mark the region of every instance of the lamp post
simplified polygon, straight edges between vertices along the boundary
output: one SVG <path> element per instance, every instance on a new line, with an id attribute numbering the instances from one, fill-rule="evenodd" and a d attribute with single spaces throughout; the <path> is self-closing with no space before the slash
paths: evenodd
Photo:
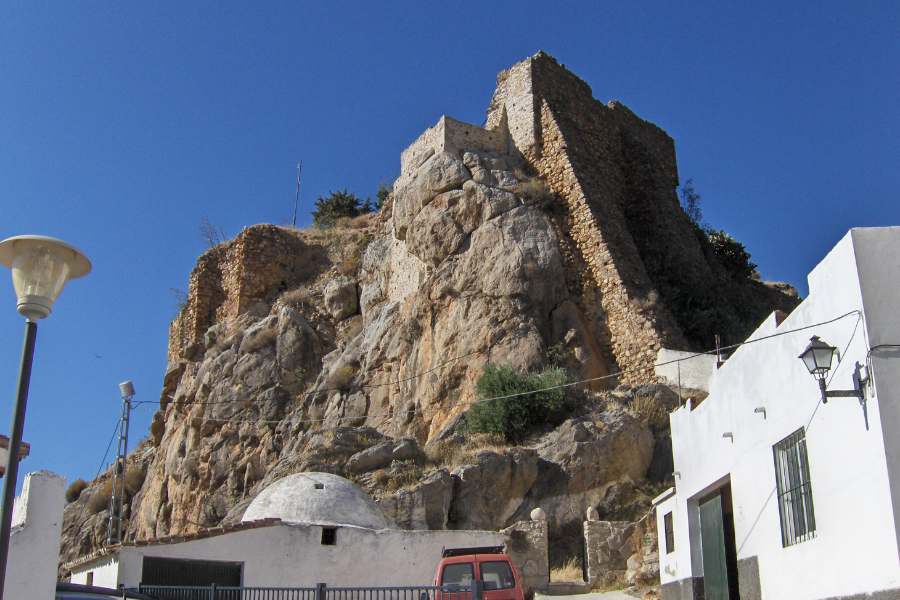
<path id="1" fill-rule="evenodd" d="M 832 367 L 833 358 L 837 349 L 822 340 L 817 336 L 812 336 L 809 344 L 799 357 L 803 362 L 809 372 L 818 382 L 821 394 L 822 404 L 827 403 L 828 398 L 837 397 L 850 397 L 857 398 L 862 404 L 865 400 L 863 392 L 860 386 L 853 390 L 827 390 L 826 378 Z"/>
<path id="2" fill-rule="evenodd" d="M 9 238 L 0 242 L 0 263 L 11 269 L 14 288 L 17 296 L 17 311 L 26 318 L 24 342 L 15 404 L 13 412 L 10 438 L 0 511 L 0 600 L 2 599 L 9 548 L 11 524 L 17 479 L 18 455 L 22 437 L 37 329 L 37 321 L 48 316 L 56 299 L 69 279 L 80 278 L 91 271 L 91 263 L 79 250 L 60 240 L 43 236 L 26 235 Z"/>

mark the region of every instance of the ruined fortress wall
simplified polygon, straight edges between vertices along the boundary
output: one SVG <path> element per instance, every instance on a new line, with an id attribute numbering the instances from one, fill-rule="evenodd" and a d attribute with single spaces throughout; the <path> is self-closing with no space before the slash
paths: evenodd
<path id="1" fill-rule="evenodd" d="M 183 358 L 189 358 L 195 344 L 201 342 L 205 333 L 212 325 L 236 317 L 257 303 L 271 300 L 280 293 L 292 287 L 307 276 L 308 266 L 303 259 L 307 247 L 294 231 L 271 225 L 256 225 L 246 229 L 233 240 L 214 247 L 201 256 L 190 276 L 186 303 L 170 327 L 168 353 L 168 361 L 170 368 Z"/>
<path id="2" fill-rule="evenodd" d="M 509 149 L 509 138 L 503 126 L 487 129 L 460 121 L 443 115 L 438 123 L 426 130 L 407 148 L 401 154 L 401 170 L 396 187 L 401 187 L 405 181 L 409 180 L 420 166 L 434 154 L 444 152 L 459 154 L 464 150 L 502 154 L 506 154 Z"/>
<path id="3" fill-rule="evenodd" d="M 543 53 L 516 65 L 498 78 L 498 87 L 488 113 L 488 125 L 498 124 L 506 119 L 509 132 L 518 149 L 546 180 L 552 191 L 566 203 L 571 235 L 600 294 L 600 306 L 608 326 L 612 353 L 619 366 L 629 371 L 622 379 L 627 382 L 646 381 L 653 376 L 652 365 L 660 346 L 685 347 L 685 342 L 677 323 L 659 297 L 630 230 L 624 205 L 635 200 L 628 193 L 629 181 L 650 178 L 654 190 L 674 192 L 677 180 L 673 142 L 666 134 L 651 124 L 615 114 L 615 109 L 606 107 L 593 99 L 590 87 Z M 642 164 L 627 160 L 622 141 L 627 129 L 635 130 L 630 135 L 631 145 L 645 144 Z M 658 198 L 642 198 L 647 203 L 657 202 Z M 680 212 L 676 199 L 671 211 Z M 636 207 L 634 212 L 656 208 Z M 640 177 L 631 171 L 641 171 Z"/>

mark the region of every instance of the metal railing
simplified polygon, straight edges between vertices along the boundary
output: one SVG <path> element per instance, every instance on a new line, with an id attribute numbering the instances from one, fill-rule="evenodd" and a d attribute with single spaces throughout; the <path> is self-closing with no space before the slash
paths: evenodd
<path id="1" fill-rule="evenodd" d="M 480 582 L 473 582 L 472 587 L 456 586 L 403 586 L 381 587 L 329 587 L 322 582 L 315 587 L 288 588 L 284 587 L 248 587 L 208 586 L 181 586 L 139 585 L 135 591 L 159 600 L 482 600 L 482 587 Z"/>

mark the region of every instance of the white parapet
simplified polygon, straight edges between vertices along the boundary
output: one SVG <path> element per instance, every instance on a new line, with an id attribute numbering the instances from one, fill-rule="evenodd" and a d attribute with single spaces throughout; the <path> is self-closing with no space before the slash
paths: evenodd
<path id="1" fill-rule="evenodd" d="M 692 352 L 661 348 L 658 353 L 656 361 L 655 374 L 663 379 L 667 385 L 700 390 L 709 391 L 710 381 L 716 370 L 716 356 L 708 354 L 699 354 Z"/>
<path id="2" fill-rule="evenodd" d="M 43 600 L 54 600 L 56 593 L 57 567 L 64 505 L 65 479 L 46 470 L 25 475 L 21 495 L 16 498 L 12 519 L 12 528 L 4 594 L 8 598 Z"/>

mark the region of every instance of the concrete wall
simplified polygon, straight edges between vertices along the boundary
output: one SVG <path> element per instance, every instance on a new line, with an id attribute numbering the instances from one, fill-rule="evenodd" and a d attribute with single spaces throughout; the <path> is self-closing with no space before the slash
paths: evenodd
<path id="1" fill-rule="evenodd" d="M 57 569 L 64 502 L 65 480 L 57 475 L 43 471 L 26 474 L 22 488 L 22 494 L 16 498 L 12 520 L 12 528 L 4 594 L 7 598 L 43 600 L 52 600 L 55 596 Z"/>
<path id="2" fill-rule="evenodd" d="M 674 387 L 680 385 L 681 387 L 709 391 L 710 380 L 716 369 L 716 357 L 712 355 L 700 355 L 690 352 L 661 348 L 657 354 L 655 372 L 662 381 Z"/>
<path id="3" fill-rule="evenodd" d="M 852 398 L 835 398 L 821 406 L 817 385 L 797 357 L 814 333 L 840 349 L 842 360 L 832 370 L 830 389 L 852 389 L 855 363 L 866 364 L 869 341 L 897 335 L 896 307 L 900 304 L 900 290 L 897 285 L 900 228 L 854 230 L 843 238 L 809 276 L 810 296 L 778 325 L 773 315 L 752 335 L 752 339 L 829 320 L 854 310 L 865 310 L 865 321 L 853 315 L 825 325 L 740 347 L 712 378 L 709 397 L 699 406 L 678 408 L 671 417 L 677 496 L 658 505 L 659 535 L 664 535 L 660 515 L 673 509 L 676 554 L 661 557 L 661 578 L 669 597 L 682 597 L 701 574 L 697 500 L 726 482 L 731 484 L 742 597 L 807 599 L 838 598 L 900 589 L 896 509 L 896 435 L 900 397 L 900 372 L 895 355 L 874 360 L 875 386 L 868 389 L 868 431 L 859 402 Z M 772 446 L 802 426 L 805 430 L 816 524 L 815 538 L 786 548 L 782 546 Z"/>
<path id="4" fill-rule="evenodd" d="M 547 566 L 546 523 L 522 523 L 501 532 L 477 531 L 426 531 L 376 530 L 354 527 L 338 527 L 336 545 L 321 546 L 321 527 L 316 525 L 283 524 L 235 532 L 223 535 L 173 544 L 123 548 L 116 558 L 105 557 L 72 570 L 72 582 L 84 582 L 88 571 L 94 571 L 94 584 L 115 587 L 121 583 L 131 588 L 141 582 L 142 561 L 144 556 L 243 562 L 243 582 L 244 586 L 287 587 L 309 587 L 321 582 L 334 586 L 401 586 L 430 585 L 444 547 L 507 545 L 520 573 L 532 585 L 546 582 Z"/>

